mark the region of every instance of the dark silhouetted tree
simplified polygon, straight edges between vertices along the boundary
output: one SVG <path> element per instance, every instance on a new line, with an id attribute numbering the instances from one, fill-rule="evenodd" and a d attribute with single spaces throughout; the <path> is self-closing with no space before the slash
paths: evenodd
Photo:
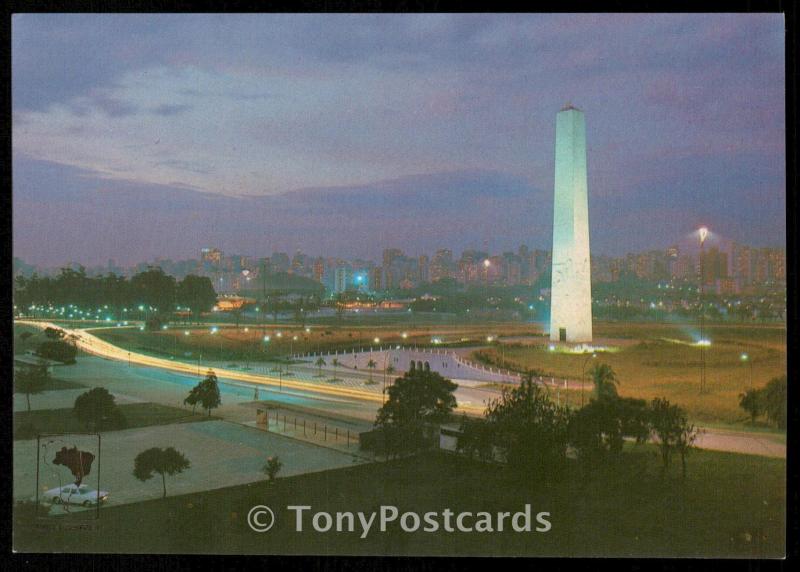
<path id="1" fill-rule="evenodd" d="M 162 481 L 162 498 L 166 498 L 166 475 L 172 475 L 181 473 L 190 467 L 190 461 L 181 453 L 172 447 L 165 448 L 165 449 L 155 447 L 146 450 L 138 454 L 134 461 L 134 466 L 133 475 L 139 480 L 144 482 L 152 478 L 156 474 L 160 474 Z"/>
<path id="2" fill-rule="evenodd" d="M 787 375 L 771 379 L 763 389 L 763 399 L 764 407 L 768 420 L 779 428 L 784 429 L 787 427 L 788 404 L 787 383 Z"/>
<path id="3" fill-rule="evenodd" d="M 92 429 L 97 431 L 105 429 L 114 429 L 124 427 L 125 419 L 121 411 L 116 404 L 114 396 L 109 393 L 107 389 L 99 386 L 84 393 L 76 398 L 74 405 L 73 413 L 82 425 L 88 429 Z"/>
<path id="4" fill-rule="evenodd" d="M 761 390 L 751 388 L 739 395 L 739 405 L 743 410 L 747 412 L 751 419 L 751 424 L 755 424 L 756 419 L 763 411 L 763 394 Z"/>
<path id="5" fill-rule="evenodd" d="M 28 368 L 14 374 L 14 385 L 15 391 L 26 394 L 27 407 L 27 411 L 30 412 L 31 408 L 30 396 L 41 393 L 46 386 L 50 378 L 47 368 L 43 367 Z"/>

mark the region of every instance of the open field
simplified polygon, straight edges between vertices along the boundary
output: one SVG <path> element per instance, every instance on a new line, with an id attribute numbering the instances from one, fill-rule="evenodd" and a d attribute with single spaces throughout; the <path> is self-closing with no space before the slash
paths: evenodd
<path id="1" fill-rule="evenodd" d="M 49 377 L 45 383 L 41 386 L 41 391 L 56 391 L 78 389 L 85 387 L 85 385 L 72 381 L 65 380 L 54 377 Z M 15 386 L 14 393 L 25 395 L 18 391 Z"/>
<path id="2" fill-rule="evenodd" d="M 482 345 L 489 334 L 498 335 L 540 336 L 542 330 L 535 324 L 510 323 L 455 326 L 447 325 L 435 325 L 398 328 L 394 326 L 308 326 L 304 328 L 298 325 L 270 324 L 263 326 L 220 326 L 216 333 L 211 333 L 211 328 L 174 325 L 162 332 L 146 332 L 133 328 L 113 328 L 92 330 L 93 334 L 108 342 L 133 351 L 185 358 L 202 354 L 205 359 L 251 361 L 272 359 L 289 354 L 349 349 L 374 345 L 398 344 L 432 346 L 431 337 L 441 337 L 443 347 L 455 344 Z M 265 335 L 271 339 L 264 343 Z"/>
<path id="3" fill-rule="evenodd" d="M 154 403 L 129 403 L 118 405 L 126 420 L 126 425 L 123 429 L 131 429 L 158 425 L 202 421 L 217 419 L 200 412 L 193 414 L 190 409 L 182 409 Z M 41 433 L 81 432 L 86 430 L 74 415 L 71 408 L 61 409 L 42 409 L 29 411 L 18 411 L 14 413 L 14 439 L 27 439 L 31 438 L 27 431 L 19 431 L 22 427 L 32 424 Z"/>
<path id="4" fill-rule="evenodd" d="M 611 364 L 619 379 L 620 395 L 650 399 L 661 395 L 684 407 L 695 420 L 705 423 L 738 423 L 747 416 L 738 408 L 738 395 L 749 387 L 751 374 L 753 387 L 762 387 L 772 378 L 786 374 L 786 331 L 783 327 L 723 325 L 715 325 L 706 327 L 706 335 L 713 344 L 705 350 L 707 384 L 710 391 L 702 396 L 699 392 L 700 368 L 700 347 L 691 344 L 697 332 L 691 326 L 662 324 L 600 324 L 596 326 L 595 337 L 601 339 L 620 340 L 617 352 L 599 352 L 597 358 L 588 360 L 586 355 L 548 351 L 548 345 L 540 342 L 505 344 L 481 351 L 515 369 L 535 368 L 553 376 L 580 379 L 585 364 L 587 390 L 591 389 L 591 377 L 588 372 L 594 362 Z M 746 362 L 741 359 L 743 352 L 749 356 Z"/>
<path id="5" fill-rule="evenodd" d="M 532 477 L 522 480 L 505 470 L 439 453 L 386 463 L 362 465 L 282 479 L 272 486 L 263 481 L 224 489 L 103 509 L 97 523 L 79 530 L 70 525 L 83 521 L 78 515 L 29 520 L 18 510 L 14 542 L 16 551 L 57 551 L 306 554 L 621 556 L 665 556 L 780 557 L 785 551 L 785 462 L 780 460 L 699 450 L 691 455 L 687 480 L 675 475 L 661 476 L 653 448 L 646 446 L 631 447 L 618 471 L 598 474 L 589 483 L 569 474 L 559 483 L 547 485 Z M 364 540 L 356 523 L 356 532 L 314 532 L 307 513 L 303 532 L 294 532 L 294 513 L 285 508 L 289 505 L 310 505 L 314 511 L 378 511 L 381 505 L 394 505 L 402 512 L 451 511 L 518 512 L 529 502 L 533 513 L 548 511 L 552 529 L 545 533 L 509 531 L 488 533 L 438 532 L 403 533 L 395 522 L 382 534 L 376 525 Z M 269 505 L 276 513 L 276 525 L 268 532 L 260 534 L 248 529 L 245 516 L 254 505 Z"/>

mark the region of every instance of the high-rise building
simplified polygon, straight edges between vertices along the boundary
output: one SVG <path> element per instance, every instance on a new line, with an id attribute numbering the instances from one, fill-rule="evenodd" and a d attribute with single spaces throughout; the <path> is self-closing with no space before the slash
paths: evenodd
<path id="1" fill-rule="evenodd" d="M 452 251 L 448 249 L 437 250 L 429 266 L 430 281 L 435 282 L 452 276 L 452 270 L 453 264 L 452 255 Z"/>
<path id="2" fill-rule="evenodd" d="M 429 260 L 427 255 L 424 254 L 419 256 L 418 261 L 418 281 L 421 283 L 429 282 Z"/>
<path id="3" fill-rule="evenodd" d="M 313 267 L 313 276 L 315 281 L 322 283 L 325 269 L 325 262 L 323 258 L 319 257 L 315 259 Z"/>
<path id="4" fill-rule="evenodd" d="M 371 269 L 369 277 L 369 289 L 374 292 L 382 291 L 382 278 L 383 270 L 381 266 L 376 266 Z"/>
<path id="5" fill-rule="evenodd" d="M 590 257 L 588 214 L 588 192 L 586 162 L 585 120 L 583 112 L 570 104 L 557 113 L 556 126 L 554 208 L 552 266 L 550 339 L 568 342 L 590 342 L 592 338 L 592 323 Z"/>
<path id="6" fill-rule="evenodd" d="M 290 265 L 290 260 L 288 254 L 284 252 L 274 252 L 271 257 L 272 272 L 277 273 L 288 272 Z"/>
<path id="7" fill-rule="evenodd" d="M 334 291 L 336 294 L 345 292 L 349 289 L 351 289 L 352 275 L 352 269 L 346 266 L 340 266 L 335 269 L 334 280 Z"/>
<path id="8" fill-rule="evenodd" d="M 221 262 L 223 253 L 219 250 L 215 248 L 203 248 L 201 251 L 201 261 L 205 263 L 209 263 L 219 265 Z"/>

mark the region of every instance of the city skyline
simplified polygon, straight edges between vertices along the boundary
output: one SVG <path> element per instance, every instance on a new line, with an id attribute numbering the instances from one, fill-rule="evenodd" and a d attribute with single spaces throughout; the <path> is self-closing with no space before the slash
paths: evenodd
<path id="1" fill-rule="evenodd" d="M 214 244 L 227 251 L 302 250 L 374 258 L 393 243 L 412 251 L 430 251 L 443 242 L 454 248 L 510 249 L 521 243 L 546 248 L 551 230 L 553 112 L 570 100 L 591 113 L 589 141 L 590 231 L 596 252 L 614 254 L 662 246 L 704 225 L 737 241 L 760 246 L 782 246 L 785 242 L 783 19 L 780 15 L 742 15 L 308 16 L 22 15 L 13 17 L 13 83 L 14 255 L 36 264 L 54 265 L 77 259 L 96 264 L 114 258 L 125 264 L 158 256 L 186 258 L 201 244 Z M 74 61 L 93 63 L 75 71 Z"/>

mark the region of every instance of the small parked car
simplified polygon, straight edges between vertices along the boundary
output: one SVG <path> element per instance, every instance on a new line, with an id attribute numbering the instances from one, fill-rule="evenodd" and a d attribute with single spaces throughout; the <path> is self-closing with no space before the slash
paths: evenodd
<path id="1" fill-rule="evenodd" d="M 79 485 L 71 484 L 49 490 L 44 493 L 44 500 L 57 504 L 75 504 L 85 506 L 95 506 L 98 502 L 105 502 L 109 496 L 107 491 L 98 491 L 89 487 L 88 485 Z"/>

